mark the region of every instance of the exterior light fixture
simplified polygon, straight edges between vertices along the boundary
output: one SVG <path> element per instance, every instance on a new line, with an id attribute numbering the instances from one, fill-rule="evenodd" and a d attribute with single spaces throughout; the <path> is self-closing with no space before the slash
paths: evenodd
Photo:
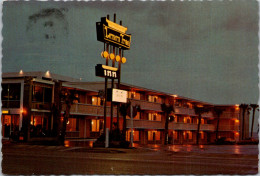
<path id="1" fill-rule="evenodd" d="M 121 59 L 122 63 L 126 63 L 126 58 L 124 57 L 122 57 L 122 61 Z"/>
<path id="2" fill-rule="evenodd" d="M 19 74 L 22 75 L 23 74 L 23 70 L 20 70 Z"/>
<path id="3" fill-rule="evenodd" d="M 239 120 L 236 119 L 235 122 L 238 123 L 239 123 Z"/>
<path id="4" fill-rule="evenodd" d="M 46 77 L 50 77 L 50 73 L 49 70 L 45 72 L 47 73 L 46 74 L 45 73 Z"/>
<path id="5" fill-rule="evenodd" d="M 116 61 L 119 62 L 121 58 L 118 54 L 116 57 Z"/>

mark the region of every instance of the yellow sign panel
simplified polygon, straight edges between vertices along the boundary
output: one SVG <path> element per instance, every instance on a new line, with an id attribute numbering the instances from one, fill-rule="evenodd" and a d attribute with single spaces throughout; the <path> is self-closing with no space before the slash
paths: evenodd
<path id="1" fill-rule="evenodd" d="M 2 110 L 2 114 L 9 114 L 9 110 Z"/>
<path id="2" fill-rule="evenodd" d="M 106 21 L 109 27 L 113 28 L 113 29 L 117 30 L 122 33 L 125 33 L 127 31 L 127 27 L 122 26 L 107 19 L 106 20 Z"/>

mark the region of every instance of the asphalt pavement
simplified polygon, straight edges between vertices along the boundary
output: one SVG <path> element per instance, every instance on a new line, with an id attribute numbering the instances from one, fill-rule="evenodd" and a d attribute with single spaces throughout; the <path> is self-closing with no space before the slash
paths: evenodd
<path id="1" fill-rule="evenodd" d="M 94 148 L 75 146 L 66 147 L 62 146 L 54 146 L 32 145 L 23 144 L 5 143 L 2 149 L 3 158 L 2 163 L 2 173 L 10 175 L 47 175 L 52 174 L 59 175 L 63 174 L 67 175 L 76 174 L 87 175 L 98 174 L 115 175 L 119 174 L 136 175 L 159 175 L 157 174 L 185 175 L 208 174 L 206 175 L 226 174 L 231 175 L 235 174 L 239 175 L 258 174 L 258 145 L 237 146 L 233 145 L 227 146 L 194 146 L 190 145 L 182 146 L 160 146 L 156 145 L 140 146 L 130 149 L 102 148 Z"/>

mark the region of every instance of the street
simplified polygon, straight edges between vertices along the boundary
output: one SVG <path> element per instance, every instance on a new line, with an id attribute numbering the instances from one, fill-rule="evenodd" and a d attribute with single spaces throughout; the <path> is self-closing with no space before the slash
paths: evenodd
<path id="1" fill-rule="evenodd" d="M 234 145 L 226 146 L 197 146 L 175 146 L 161 147 L 156 146 L 140 147 L 132 149 L 114 149 L 110 148 L 106 149 L 98 148 L 74 147 L 52 146 L 17 144 L 8 143 L 3 145 L 2 151 L 3 155 L 2 166 L 2 172 L 5 174 L 22 174 L 26 175 L 39 174 L 54 174 L 58 175 L 63 174 L 81 174 L 85 175 L 90 174 L 147 174 L 151 175 L 158 174 L 235 174 L 243 175 L 252 174 L 258 174 L 258 145 L 244 146 L 239 146 L 241 153 L 228 153 L 230 148 L 238 148 Z M 245 154 L 246 150 L 250 149 L 251 153 Z"/>

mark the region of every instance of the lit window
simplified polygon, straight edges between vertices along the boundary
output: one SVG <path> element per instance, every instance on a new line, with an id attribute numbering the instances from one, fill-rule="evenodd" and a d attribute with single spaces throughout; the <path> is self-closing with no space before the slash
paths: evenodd
<path id="1" fill-rule="evenodd" d="M 148 131 L 148 141 L 151 141 L 160 140 L 160 131 Z"/>
<path id="2" fill-rule="evenodd" d="M 204 139 L 204 132 L 200 132 L 200 136 L 202 137 L 199 138 Z"/>
<path id="3" fill-rule="evenodd" d="M 99 132 L 100 130 L 99 125 L 100 127 L 100 120 L 95 120 L 94 118 L 91 122 L 91 131 L 94 132 Z"/>
<path id="4" fill-rule="evenodd" d="M 192 137 L 192 132 L 190 130 L 188 134 L 189 134 L 189 138 L 191 141 Z"/>

